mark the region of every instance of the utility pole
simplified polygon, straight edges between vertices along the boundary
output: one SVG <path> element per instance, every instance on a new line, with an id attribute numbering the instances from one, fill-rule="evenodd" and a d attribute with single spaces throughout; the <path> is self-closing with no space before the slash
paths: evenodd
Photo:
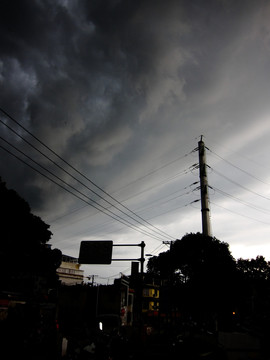
<path id="1" fill-rule="evenodd" d="M 207 166 L 206 163 L 205 145 L 203 141 L 203 136 L 201 136 L 201 140 L 198 142 L 199 160 L 199 170 L 200 182 L 201 202 L 202 224 L 202 232 L 204 235 L 211 236 L 210 221 L 209 197 L 208 192 Z"/>

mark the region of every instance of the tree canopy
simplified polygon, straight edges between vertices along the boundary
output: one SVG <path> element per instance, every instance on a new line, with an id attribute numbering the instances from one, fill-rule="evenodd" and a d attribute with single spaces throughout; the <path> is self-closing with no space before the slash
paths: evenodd
<path id="1" fill-rule="evenodd" d="M 233 310 L 234 305 L 232 288 L 235 288 L 235 282 L 237 271 L 235 260 L 231 254 L 228 244 L 211 237 L 205 236 L 199 233 L 191 233 L 184 236 L 181 240 L 177 240 L 171 244 L 170 250 L 150 259 L 148 263 L 148 273 L 158 274 L 163 281 L 169 280 L 169 286 L 172 290 L 171 302 L 175 308 L 189 316 L 199 319 L 202 321 L 220 316 L 224 317 Z"/>
<path id="2" fill-rule="evenodd" d="M 29 279 L 38 276 L 43 276 L 55 282 L 56 278 L 55 272 L 57 267 L 59 267 L 61 262 L 61 251 L 57 249 L 51 250 L 49 246 L 46 246 L 52 235 L 48 225 L 39 217 L 33 214 L 28 203 L 13 190 L 7 188 L 5 183 L 0 178 L 0 195 L 1 201 L 0 210 L 1 218 L 0 265 L 0 271 L 1 289 L 21 290 L 29 286 Z"/>
<path id="3" fill-rule="evenodd" d="M 1 228 L 2 239 L 4 240 L 4 245 L 2 242 L 1 247 L 12 248 L 28 250 L 32 250 L 42 244 L 47 243 L 50 239 L 52 234 L 49 228 L 50 226 L 43 222 L 41 218 L 32 214 L 29 204 L 13 190 L 6 188 L 6 184 L 0 180 L 1 213 L 1 219 L 2 223 Z"/>
<path id="4" fill-rule="evenodd" d="M 212 237 L 205 236 L 199 233 L 191 233 L 172 243 L 169 250 L 149 259 L 147 270 L 149 276 L 157 277 L 161 280 L 164 296 L 161 300 L 161 310 L 169 312 L 168 308 L 175 309 L 188 318 L 192 318 L 202 322 L 211 322 L 218 321 L 220 326 L 229 327 L 237 320 L 245 326 L 262 328 L 270 318 L 269 302 L 270 298 L 270 263 L 262 256 L 258 256 L 254 259 L 241 259 L 235 260 L 230 252 L 228 244 Z"/>
<path id="5" fill-rule="evenodd" d="M 241 258 L 237 260 L 237 267 L 239 271 L 243 274 L 244 278 L 248 279 L 259 280 L 270 280 L 270 264 L 269 260 L 268 263 L 263 256 L 257 256 L 256 259 L 243 259 Z"/>
<path id="6" fill-rule="evenodd" d="M 171 244 L 171 248 L 167 251 L 149 259 L 148 266 L 147 268 L 149 273 L 154 273 L 158 274 L 162 277 L 167 277 L 169 273 L 177 275 L 178 281 L 187 283 L 187 281 L 192 282 L 201 281 L 202 277 L 212 278 L 216 280 L 216 277 L 227 275 L 235 270 L 235 261 L 231 254 L 228 243 L 219 241 L 218 239 L 206 236 L 199 233 L 195 234 L 191 233 L 184 236 L 181 240 L 177 240 Z"/>

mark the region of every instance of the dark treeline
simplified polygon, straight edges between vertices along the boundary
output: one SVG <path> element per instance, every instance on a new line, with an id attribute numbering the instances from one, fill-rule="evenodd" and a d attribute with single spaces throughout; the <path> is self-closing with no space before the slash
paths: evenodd
<path id="1" fill-rule="evenodd" d="M 211 330 L 225 330 L 248 329 L 259 332 L 265 332 L 270 319 L 269 301 L 270 297 L 270 263 L 262 256 L 258 256 L 254 259 L 234 259 L 229 249 L 229 245 L 215 238 L 205 236 L 199 233 L 195 234 L 191 233 L 172 243 L 169 250 L 149 259 L 147 272 L 149 277 L 153 277 L 160 282 L 163 295 L 160 300 L 160 310 L 169 313 L 177 313 L 186 321 L 193 321 L 202 325 Z"/>
<path id="2" fill-rule="evenodd" d="M 1 305 L 0 318 L 1 358 L 14 358 L 25 357 L 29 359 L 39 359 L 40 353 L 46 358 L 54 359 L 57 352 L 57 330 L 56 323 L 58 278 L 56 272 L 61 263 L 62 254 L 60 250 L 53 249 L 47 244 L 52 235 L 47 224 L 39 217 L 33 214 L 28 203 L 13 190 L 7 189 L 6 184 L 0 180 L 0 208 L 1 230 L 0 253 L 0 301 Z"/>
<path id="3" fill-rule="evenodd" d="M 45 294 L 49 288 L 55 287 L 57 279 L 56 274 L 56 269 L 60 266 L 62 253 L 57 249 L 51 250 L 47 244 L 50 239 L 52 234 L 47 224 L 39 217 L 33 214 L 28 203 L 13 190 L 7 189 L 6 184 L 0 179 L 0 194 L 1 204 L 0 208 L 1 230 L 0 253 L 0 280 L 1 290 L 17 292 L 21 292 L 25 295 L 30 296 L 41 296 Z M 38 286 L 42 277 L 44 286 Z"/>

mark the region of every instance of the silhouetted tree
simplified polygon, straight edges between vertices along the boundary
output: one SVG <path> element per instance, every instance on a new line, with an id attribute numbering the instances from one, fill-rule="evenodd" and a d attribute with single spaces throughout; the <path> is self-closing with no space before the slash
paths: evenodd
<path id="1" fill-rule="evenodd" d="M 207 321 L 210 319 L 218 318 L 223 321 L 231 316 L 235 306 L 237 286 L 236 288 L 237 274 L 236 263 L 229 250 L 228 244 L 211 237 L 205 236 L 199 233 L 195 234 L 191 233 L 186 235 L 180 240 L 176 240 L 168 251 L 150 259 L 148 263 L 148 273 L 159 274 L 163 280 L 167 278 L 173 288 L 172 293 L 172 298 L 174 302 L 174 306 L 187 316 L 202 321 Z"/>
<path id="2" fill-rule="evenodd" d="M 30 207 L 27 202 L 23 199 L 13 190 L 7 189 L 6 185 L 0 178 L 0 210 L 1 226 L 0 231 L 1 235 L 0 248 L 0 272 L 1 290 L 7 290 L 29 292 L 35 292 L 39 278 L 47 281 L 47 286 L 51 286 L 55 285 L 56 277 L 56 268 L 61 264 L 61 251 L 57 249 L 51 250 L 46 244 L 50 239 L 52 234 L 47 224 L 41 220 L 41 218 L 32 214 Z"/>
<path id="3" fill-rule="evenodd" d="M 230 252 L 228 244 L 211 237 L 205 236 L 199 233 L 195 234 L 191 233 L 184 236 L 181 240 L 177 240 L 171 245 L 171 249 L 149 259 L 147 267 L 149 273 L 157 274 L 162 277 L 168 277 L 169 272 L 182 283 L 201 281 L 203 276 L 209 282 L 210 279 L 214 279 L 226 276 L 227 278 L 228 273 L 236 270 L 236 263 Z"/>
<path id="4" fill-rule="evenodd" d="M 256 259 L 243 259 L 241 258 L 237 260 L 237 266 L 238 270 L 242 273 L 245 278 L 245 279 L 262 280 L 270 280 L 270 264 L 269 260 L 268 263 L 263 256 L 257 256 Z"/>
<path id="5" fill-rule="evenodd" d="M 263 256 L 258 256 L 254 259 L 238 259 L 237 266 L 241 279 L 240 285 L 241 289 L 241 301 L 239 309 L 242 321 L 247 326 L 260 328 L 268 326 L 270 319 L 270 311 L 269 307 L 270 299 L 270 262 L 267 262 Z"/>
<path id="6" fill-rule="evenodd" d="M 148 260 L 147 267 L 147 272 L 151 275 L 155 277 L 158 277 L 162 279 L 167 279 L 171 273 L 174 269 L 171 266 L 170 260 L 171 261 L 170 251 L 169 250 L 161 253 L 157 256 L 153 256 Z"/>

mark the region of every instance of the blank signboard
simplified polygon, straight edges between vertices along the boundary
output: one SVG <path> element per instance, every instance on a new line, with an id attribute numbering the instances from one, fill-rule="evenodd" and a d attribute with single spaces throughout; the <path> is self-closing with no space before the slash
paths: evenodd
<path id="1" fill-rule="evenodd" d="M 107 241 L 82 241 L 80 247 L 79 258 L 78 262 L 81 264 L 111 264 L 112 254 L 113 241 L 109 241 L 105 240 Z"/>

